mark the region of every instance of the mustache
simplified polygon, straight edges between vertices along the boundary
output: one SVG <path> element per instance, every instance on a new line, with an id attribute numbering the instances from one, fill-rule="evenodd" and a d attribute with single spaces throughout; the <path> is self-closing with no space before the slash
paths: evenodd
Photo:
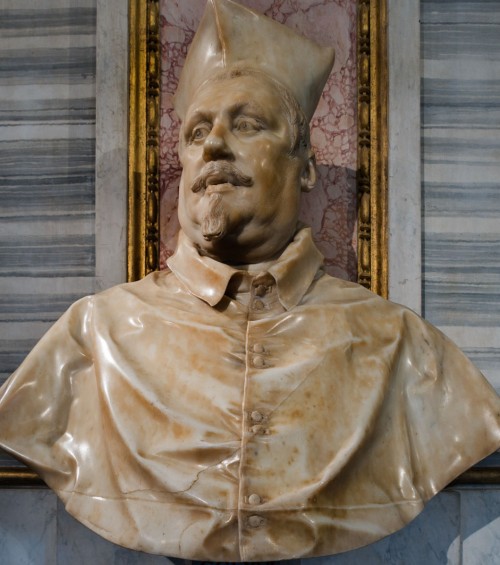
<path id="1" fill-rule="evenodd" d="M 229 183 L 235 186 L 243 186 L 248 187 L 253 185 L 253 179 L 239 170 L 235 165 L 227 161 L 212 161 L 205 166 L 200 174 L 193 182 L 190 189 L 195 193 L 205 189 L 208 185 Z"/>

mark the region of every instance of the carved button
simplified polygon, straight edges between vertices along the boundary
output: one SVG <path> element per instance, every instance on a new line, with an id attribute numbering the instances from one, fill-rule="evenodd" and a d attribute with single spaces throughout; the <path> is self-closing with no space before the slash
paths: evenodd
<path id="1" fill-rule="evenodd" d="M 260 496 L 254 493 L 255 494 L 251 494 L 248 498 L 248 503 L 251 505 L 257 505 L 261 503 L 261 499 Z"/>
<path id="2" fill-rule="evenodd" d="M 253 515 L 248 517 L 247 522 L 249 527 L 256 528 L 263 526 L 265 523 L 265 519 L 261 516 L 257 515 Z"/>
<path id="3" fill-rule="evenodd" d="M 268 290 L 268 289 L 269 288 L 264 285 L 260 284 L 257 287 L 256 285 L 255 292 L 256 296 L 262 297 L 263 295 L 264 297 Z"/>
<path id="4" fill-rule="evenodd" d="M 260 343 L 255 343 L 253 346 L 253 352 L 258 353 L 264 353 L 265 351 L 265 350 L 264 346 Z"/>
<path id="5" fill-rule="evenodd" d="M 260 300 L 254 300 L 252 305 L 255 310 L 263 310 L 264 308 L 264 303 Z"/>
<path id="6" fill-rule="evenodd" d="M 262 425 L 258 424 L 251 426 L 250 431 L 255 434 L 264 434 L 266 433 L 266 429 Z"/>
<path id="7" fill-rule="evenodd" d="M 263 415 L 258 411 L 253 411 L 250 416 L 252 421 L 255 422 L 261 422 L 263 419 Z"/>
<path id="8" fill-rule="evenodd" d="M 265 365 L 265 361 L 263 357 L 260 355 L 254 355 L 252 359 L 252 362 L 255 367 L 262 367 Z"/>

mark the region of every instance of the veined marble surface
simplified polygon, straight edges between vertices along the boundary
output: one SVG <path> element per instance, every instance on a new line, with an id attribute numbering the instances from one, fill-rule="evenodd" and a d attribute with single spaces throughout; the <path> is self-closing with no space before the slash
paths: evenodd
<path id="1" fill-rule="evenodd" d="M 388 73 L 388 119 L 388 182 L 389 186 L 388 233 L 389 246 L 388 269 L 389 297 L 393 301 L 406 305 L 421 315 L 421 239 L 420 134 L 420 34 L 419 23 L 420 7 L 419 3 L 411 0 L 388 0 L 387 5 L 389 23 L 387 34 L 389 56 Z"/>
<path id="2" fill-rule="evenodd" d="M 14 370 L 40 337 L 70 304 L 83 295 L 95 291 L 95 47 L 96 19 L 95 0 L 51 0 L 38 3 L 25 0 L 4 0 L 0 9 L 0 166 L 0 383 Z"/>
<path id="3" fill-rule="evenodd" d="M 0 99 L 4 108 L 0 114 L 1 158 L 0 164 L 2 172 L 0 215 L 1 219 L 0 280 L 3 299 L 0 308 L 0 324 L 14 320 L 19 323 L 50 322 L 83 291 L 91 291 L 94 271 L 94 218 L 95 88 L 95 7 L 84 0 L 70 10 L 68 0 L 62 0 L 50 8 L 43 6 L 22 9 L 22 3 L 9 0 L 1 6 L 0 18 L 2 29 L 0 44 L 3 54 L 0 69 Z M 22 335 L 29 336 L 31 332 L 25 330 Z"/>
<path id="4" fill-rule="evenodd" d="M 457 342 L 496 387 L 500 388 L 500 61 L 500 3 L 477 1 L 451 2 L 443 0 L 425 0 L 421 2 L 423 75 L 422 79 L 423 239 L 423 315 Z"/>

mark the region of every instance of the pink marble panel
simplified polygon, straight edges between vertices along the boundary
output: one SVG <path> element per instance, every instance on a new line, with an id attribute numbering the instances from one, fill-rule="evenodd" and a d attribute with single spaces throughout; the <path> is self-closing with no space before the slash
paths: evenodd
<path id="1" fill-rule="evenodd" d="M 356 280 L 356 184 L 355 179 L 357 140 L 356 110 L 357 106 L 356 47 L 356 0 L 240 0 L 241 3 L 257 10 L 291 27 L 321 44 L 335 46 L 336 58 L 334 68 L 312 121 L 312 141 L 316 152 L 319 174 L 317 186 L 312 192 L 303 196 L 302 220 L 312 226 L 316 242 L 325 256 L 327 271 L 335 276 Z M 174 250 L 178 228 L 177 213 L 177 191 L 181 169 L 177 156 L 178 120 L 172 108 L 172 100 L 187 51 L 204 10 L 205 0 L 160 0 L 162 61 L 161 140 L 161 266 L 165 267 L 165 261 Z"/>

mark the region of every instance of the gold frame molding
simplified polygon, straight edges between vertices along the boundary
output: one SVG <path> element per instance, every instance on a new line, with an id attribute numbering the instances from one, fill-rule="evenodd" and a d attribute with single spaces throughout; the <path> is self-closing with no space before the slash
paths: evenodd
<path id="1" fill-rule="evenodd" d="M 129 160 L 127 268 L 127 281 L 139 280 L 159 267 L 159 131 L 160 113 L 160 73 L 159 0 L 129 0 Z"/>
<path id="2" fill-rule="evenodd" d="M 388 183 L 387 168 L 388 161 L 387 98 L 387 16 L 385 0 L 358 0 L 358 171 L 357 175 L 358 197 L 358 279 L 360 283 L 386 298 L 388 290 L 388 257 L 387 224 Z M 127 276 L 129 281 L 137 280 L 157 269 L 159 261 L 159 149 L 160 79 L 159 0 L 129 0 L 129 158 Z M 23 467 L 0 467 L 0 488 L 38 488 L 46 486 L 36 473 Z M 474 467 L 457 478 L 450 486 L 469 485 L 500 485 L 500 467 Z"/>
<path id="3" fill-rule="evenodd" d="M 358 282 L 384 298 L 388 298 L 388 245 L 387 232 L 388 188 L 388 147 L 387 96 L 388 89 L 387 58 L 387 16 L 385 0 L 358 0 L 358 35 L 357 60 L 358 80 L 358 155 L 357 182 L 358 204 Z"/>

